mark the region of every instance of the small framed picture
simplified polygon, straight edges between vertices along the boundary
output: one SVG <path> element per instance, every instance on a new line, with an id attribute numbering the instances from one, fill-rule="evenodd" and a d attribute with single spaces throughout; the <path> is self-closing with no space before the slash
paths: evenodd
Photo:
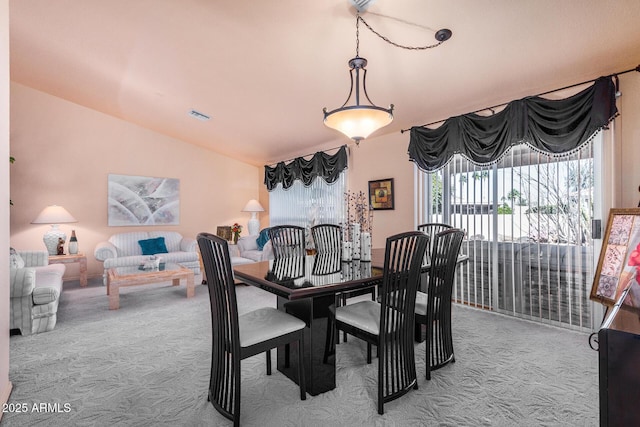
<path id="1" fill-rule="evenodd" d="M 623 302 L 623 308 L 640 309 L 640 208 L 627 208 L 625 209 L 611 209 L 610 212 L 592 288 L 590 298 L 608 306 L 613 306 L 626 289 L 630 288 Z"/>
<path id="2" fill-rule="evenodd" d="M 219 237 L 228 241 L 231 241 L 232 237 L 232 227 L 230 226 L 218 226 L 216 231 L 216 235 Z"/>
<path id="3" fill-rule="evenodd" d="M 394 210 L 394 192 L 393 187 L 394 181 L 392 177 L 387 179 L 368 181 L 369 193 L 369 203 L 373 210 Z"/>

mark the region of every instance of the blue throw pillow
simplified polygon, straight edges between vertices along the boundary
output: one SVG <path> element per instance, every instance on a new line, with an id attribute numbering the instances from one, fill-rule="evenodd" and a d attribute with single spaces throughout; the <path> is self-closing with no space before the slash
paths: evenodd
<path id="1" fill-rule="evenodd" d="M 154 255 L 160 253 L 168 253 L 166 246 L 164 237 L 160 237 L 151 239 L 143 240 L 139 240 L 138 242 L 142 250 L 142 255 Z"/>
<path id="2" fill-rule="evenodd" d="M 264 228 L 260 233 L 259 236 L 256 240 L 257 245 L 259 250 L 263 250 L 264 246 L 268 242 L 269 238 L 268 232 L 268 228 Z"/>

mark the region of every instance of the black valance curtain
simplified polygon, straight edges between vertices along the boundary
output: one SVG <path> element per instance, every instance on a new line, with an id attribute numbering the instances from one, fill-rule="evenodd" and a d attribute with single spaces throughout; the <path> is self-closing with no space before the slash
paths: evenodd
<path id="1" fill-rule="evenodd" d="M 338 178 L 340 173 L 347 168 L 348 160 L 346 146 L 342 146 L 334 155 L 329 155 L 323 152 L 316 152 L 311 159 L 307 160 L 301 157 L 296 158 L 287 164 L 280 162 L 274 167 L 265 166 L 265 175 L 264 182 L 268 191 L 272 191 L 281 182 L 284 189 L 290 188 L 297 179 L 302 181 L 305 186 L 309 186 L 316 177 L 321 177 L 329 184 L 335 182 Z"/>
<path id="2" fill-rule="evenodd" d="M 610 77 L 600 77 L 588 88 L 570 97 L 559 100 L 550 100 L 539 97 L 531 97 L 511 102 L 499 113 L 486 117 L 473 113 L 449 118 L 439 128 L 414 127 L 410 129 L 409 157 L 422 171 L 431 172 L 444 166 L 458 152 L 476 164 L 488 164 L 499 160 L 510 147 L 525 142 L 534 149 L 551 154 L 558 154 L 571 152 L 589 140 L 594 133 L 605 126 L 617 113 L 615 102 L 615 87 Z"/>

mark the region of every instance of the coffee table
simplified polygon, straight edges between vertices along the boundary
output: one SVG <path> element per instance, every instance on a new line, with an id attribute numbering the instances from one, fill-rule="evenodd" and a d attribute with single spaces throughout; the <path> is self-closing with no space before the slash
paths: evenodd
<path id="1" fill-rule="evenodd" d="M 187 298 L 193 297 L 195 293 L 194 280 L 194 274 L 192 270 L 178 264 L 168 263 L 162 263 L 159 268 L 147 270 L 143 269 L 142 266 L 132 266 L 109 268 L 107 275 L 107 294 L 109 297 L 109 310 L 115 310 L 119 309 L 119 287 L 140 285 L 160 282 L 172 280 L 174 286 L 179 286 L 182 279 L 186 282 L 186 294 Z"/>

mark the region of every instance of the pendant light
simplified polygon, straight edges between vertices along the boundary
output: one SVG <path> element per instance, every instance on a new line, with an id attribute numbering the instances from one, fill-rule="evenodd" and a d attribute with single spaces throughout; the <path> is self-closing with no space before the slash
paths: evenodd
<path id="1" fill-rule="evenodd" d="M 376 106 L 369 98 L 366 87 L 366 71 L 367 60 L 359 56 L 359 28 L 360 16 L 359 13 L 356 17 L 356 56 L 348 62 L 350 70 L 351 85 L 349 94 L 344 104 L 340 107 L 331 111 L 323 108 L 325 125 L 341 132 L 358 143 L 377 130 L 390 124 L 393 120 L 393 103 L 387 108 Z M 370 104 L 360 104 L 365 99 Z M 346 105 L 353 99 L 353 105 Z M 364 95 L 364 99 L 360 96 Z"/>
<path id="2" fill-rule="evenodd" d="M 389 108 L 380 107 L 373 104 L 368 95 L 366 86 L 367 60 L 359 56 L 359 26 L 360 20 L 372 32 L 386 42 L 394 46 L 411 50 L 424 50 L 436 47 L 452 37 L 452 31 L 448 29 L 438 30 L 435 34 L 437 43 L 419 47 L 406 46 L 393 42 L 375 30 L 358 14 L 364 8 L 357 8 L 356 21 L 356 56 L 348 61 L 351 83 L 350 92 L 344 104 L 340 107 L 331 111 L 324 107 L 324 123 L 328 127 L 339 131 L 355 141 L 357 145 L 363 140 L 376 131 L 390 124 L 393 120 L 393 113 L 394 105 L 390 104 Z M 363 104 L 362 100 L 368 102 Z"/>

